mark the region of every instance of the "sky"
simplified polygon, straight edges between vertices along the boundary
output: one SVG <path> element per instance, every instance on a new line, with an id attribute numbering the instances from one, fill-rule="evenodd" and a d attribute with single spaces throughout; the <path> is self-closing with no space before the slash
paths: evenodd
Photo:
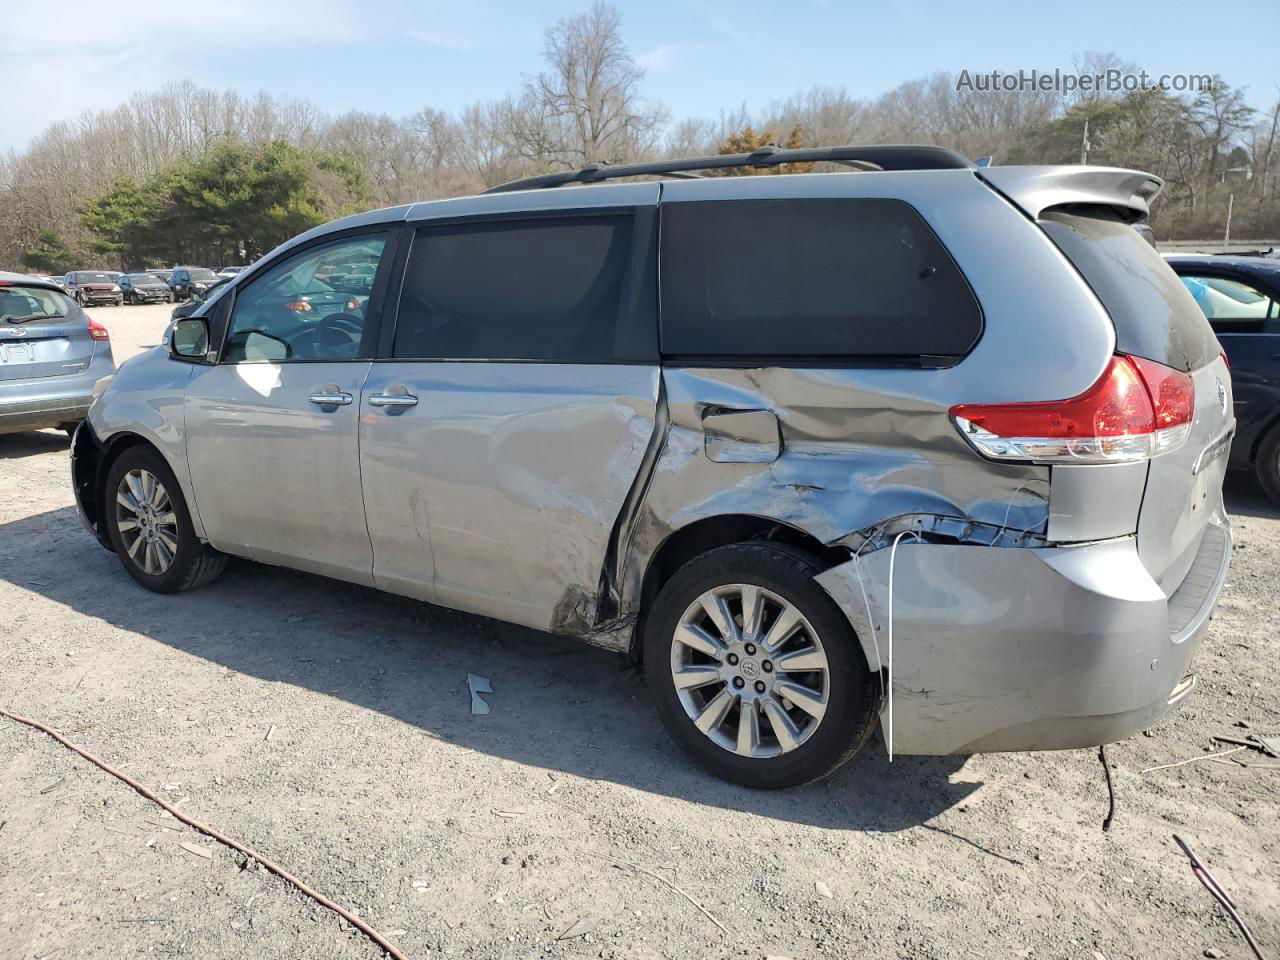
<path id="1" fill-rule="evenodd" d="M 50 123 L 119 104 L 132 93 L 186 78 L 201 86 L 306 99 L 333 113 L 358 109 L 404 116 L 426 106 L 449 111 L 510 92 L 542 66 L 542 33 L 550 23 L 584 10 L 589 0 L 363 0 L 230 0 L 177 7 L 148 0 L 0 0 L 0 23 L 4 23 L 6 91 L 0 97 L 0 150 L 19 149 Z M 1203 2 L 1087 0 L 1038 4 L 1033 0 L 870 2 L 863 0 L 618 0 L 624 40 L 645 71 L 644 95 L 665 105 L 675 121 L 688 116 L 712 117 L 744 105 L 754 111 L 815 85 L 842 87 L 855 97 L 871 98 L 908 80 L 939 71 L 1071 70 L 1073 59 L 1088 50 L 1111 51 L 1153 73 L 1217 73 L 1234 86 L 1247 86 L 1250 104 L 1266 108 L 1280 95 L 1280 1 L 1240 0 L 1209 10 Z"/>

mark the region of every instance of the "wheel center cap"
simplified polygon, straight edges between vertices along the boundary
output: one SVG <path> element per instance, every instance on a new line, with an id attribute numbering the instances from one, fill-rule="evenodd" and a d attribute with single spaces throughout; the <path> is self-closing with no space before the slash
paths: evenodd
<path id="1" fill-rule="evenodd" d="M 739 667 L 740 673 L 745 679 L 754 680 L 760 676 L 760 668 L 757 662 L 752 659 L 741 659 Z"/>

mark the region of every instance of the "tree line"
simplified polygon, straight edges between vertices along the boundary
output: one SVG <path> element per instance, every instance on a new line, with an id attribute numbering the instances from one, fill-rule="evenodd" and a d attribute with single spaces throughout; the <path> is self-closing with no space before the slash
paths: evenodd
<path id="1" fill-rule="evenodd" d="M 1005 163 L 1090 163 L 1146 169 L 1167 181 L 1150 219 L 1159 239 L 1221 237 L 1231 202 L 1233 238 L 1280 237 L 1278 138 L 1280 134 L 1280 96 L 1263 110 L 1248 102 L 1245 93 L 1217 77 L 1211 90 L 1180 96 L 1154 89 L 1109 96 L 1095 91 L 1067 98 L 1039 89 L 991 92 L 957 88 L 956 77 L 946 72 L 907 82 L 873 99 L 853 98 L 840 88 L 816 87 L 753 112 L 741 106 L 714 117 L 678 120 L 643 95 L 644 72 L 623 44 L 619 10 L 599 1 L 581 14 L 560 20 L 545 31 L 543 71 L 522 80 L 507 96 L 449 113 L 426 106 L 406 118 L 359 110 L 334 116 L 303 100 L 202 89 L 186 81 L 134 96 L 117 108 L 50 125 L 24 149 L 0 157 L 0 267 L 58 271 L 88 264 L 126 268 L 190 260 L 215 265 L 252 259 L 302 229 L 360 209 L 476 192 L 510 179 L 595 163 L 735 151 L 770 142 L 794 146 L 928 142 Z M 1074 66 L 1082 73 L 1137 69 L 1113 54 L 1085 53 Z"/>

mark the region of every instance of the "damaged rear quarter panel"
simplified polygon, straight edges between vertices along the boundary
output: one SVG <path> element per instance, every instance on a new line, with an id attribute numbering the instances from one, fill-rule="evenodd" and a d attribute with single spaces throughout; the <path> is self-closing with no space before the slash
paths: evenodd
<path id="1" fill-rule="evenodd" d="M 1042 533 L 1047 517 L 1046 468 L 1031 465 L 986 463 L 976 456 L 951 425 L 943 406 L 908 389 L 943 371 L 843 369 L 664 369 L 670 429 L 639 516 L 624 577 L 624 596 L 635 602 L 649 559 L 669 534 L 699 520 L 726 515 L 752 515 L 786 524 L 829 544 L 903 514 L 929 514 Z M 781 451 L 769 460 L 713 462 L 703 425 L 708 414 L 718 420 L 717 444 L 726 444 L 724 411 L 766 411 L 778 424 Z M 758 433 L 759 417 L 750 422 Z"/>

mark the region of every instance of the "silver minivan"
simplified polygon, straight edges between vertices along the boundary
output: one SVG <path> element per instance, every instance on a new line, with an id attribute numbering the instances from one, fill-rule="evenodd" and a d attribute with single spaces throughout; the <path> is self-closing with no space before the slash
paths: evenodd
<path id="1" fill-rule="evenodd" d="M 1176 277 L 1134 229 L 1162 184 L 1143 172 L 1085 167 L 983 167 L 936 147 L 838 147 L 587 168 L 503 186 L 485 195 L 401 206 L 339 220 L 285 243 L 172 328 L 165 344 L 124 364 L 73 442 L 73 479 L 82 519 L 140 585 L 168 593 L 210 582 L 231 555 L 305 570 L 588 641 L 641 661 L 662 721 L 688 752 L 716 775 L 758 788 L 796 785 L 829 773 L 861 747 L 879 722 L 890 755 L 1057 749 L 1103 744 L 1144 729 L 1195 686 L 1190 664 L 1226 575 L 1231 541 L 1220 490 L 1233 428 L 1230 377 L 1210 328 Z M 710 175 L 792 162 L 820 162 L 839 172 L 754 177 Z M 366 284 L 336 282 L 366 264 Z"/>

